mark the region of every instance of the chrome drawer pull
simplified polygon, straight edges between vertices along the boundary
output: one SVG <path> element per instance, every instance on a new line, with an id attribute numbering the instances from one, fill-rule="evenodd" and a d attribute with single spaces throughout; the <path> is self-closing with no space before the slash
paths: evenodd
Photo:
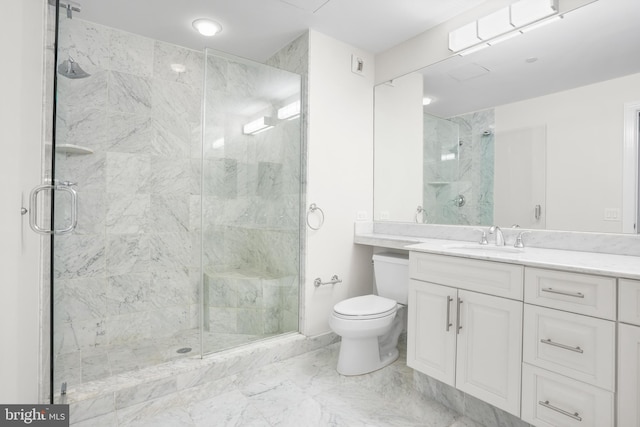
<path id="1" fill-rule="evenodd" d="M 579 347 L 573 347 L 566 345 L 554 342 L 550 339 L 541 339 L 540 342 L 546 344 L 550 345 L 564 349 L 579 353 L 583 353 L 585 351 Z"/>
<path id="2" fill-rule="evenodd" d="M 569 412 L 554 406 L 550 404 L 548 400 L 544 401 L 539 401 L 538 403 L 543 406 L 550 409 L 569 417 L 578 421 L 582 421 L 582 418 L 580 417 L 578 412 L 572 413 Z"/>
<path id="3" fill-rule="evenodd" d="M 541 290 L 544 292 L 552 293 L 580 298 L 584 298 L 584 294 L 579 292 L 574 292 L 576 293 L 552 289 L 554 288 L 542 288 Z"/>
<path id="4" fill-rule="evenodd" d="M 446 329 L 447 333 L 452 325 L 452 324 L 450 321 L 450 307 L 451 303 L 453 300 L 454 299 L 449 296 L 447 296 L 447 301 L 446 320 Z"/>
<path id="5" fill-rule="evenodd" d="M 457 324 L 457 334 L 459 334 L 461 329 L 462 329 L 461 320 L 461 304 L 464 302 L 459 298 L 458 297 L 457 306 L 457 320 L 456 318 Z"/>

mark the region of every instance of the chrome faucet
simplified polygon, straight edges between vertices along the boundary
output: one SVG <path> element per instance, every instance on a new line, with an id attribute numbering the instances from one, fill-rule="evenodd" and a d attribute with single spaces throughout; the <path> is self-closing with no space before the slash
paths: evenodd
<path id="1" fill-rule="evenodd" d="M 496 234 L 495 244 L 498 246 L 504 246 L 505 242 L 504 237 L 502 231 L 498 226 L 494 225 L 489 228 L 489 234 Z"/>

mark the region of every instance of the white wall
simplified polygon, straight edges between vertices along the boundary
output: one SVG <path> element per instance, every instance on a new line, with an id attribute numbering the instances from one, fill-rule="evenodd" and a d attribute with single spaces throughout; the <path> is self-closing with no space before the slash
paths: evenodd
<path id="1" fill-rule="evenodd" d="M 640 101 L 640 73 L 542 97 L 502 106 L 495 109 L 495 119 L 496 133 L 538 126 L 547 126 L 547 160 L 546 229 L 568 229 L 579 231 L 622 232 L 622 221 L 604 221 L 604 208 L 616 208 L 622 210 L 622 185 L 624 102 Z"/>
<path id="2" fill-rule="evenodd" d="M 371 248 L 353 244 L 353 228 L 357 212 L 364 211 L 368 220 L 372 218 L 373 144 L 373 85 L 374 59 L 372 55 L 312 30 L 309 35 L 309 55 L 307 155 L 307 207 L 314 202 L 325 212 L 325 223 L 317 232 L 307 228 L 303 334 L 311 336 L 329 331 L 328 320 L 334 304 L 343 299 L 372 292 Z M 344 281 L 340 284 L 323 286 L 316 289 L 313 285 L 314 278 L 319 277 L 326 281 L 335 273 Z M 351 70 L 351 57 L 353 53 L 364 59 L 364 75 L 353 74 Z"/>
<path id="3" fill-rule="evenodd" d="M 38 403 L 39 341 L 39 296 L 39 252 L 40 238 L 29 229 L 27 218 L 20 215 L 21 199 L 27 200 L 30 189 L 40 182 L 42 102 L 43 42 L 45 23 L 44 16 L 45 0 L 1 0 L 0 5 L 4 18 L 0 31 L 0 49 L 4 58 L 3 65 L 0 69 L 0 168 L 0 251 L 0 403 Z"/>
<path id="4" fill-rule="evenodd" d="M 395 81 L 391 84 L 378 85 L 375 90 L 375 105 L 374 154 L 375 162 L 374 195 L 375 205 L 374 220 L 383 220 L 391 218 L 395 221 L 415 222 L 417 205 L 423 205 L 423 108 L 422 101 L 423 85 L 422 74 L 413 73 Z"/>

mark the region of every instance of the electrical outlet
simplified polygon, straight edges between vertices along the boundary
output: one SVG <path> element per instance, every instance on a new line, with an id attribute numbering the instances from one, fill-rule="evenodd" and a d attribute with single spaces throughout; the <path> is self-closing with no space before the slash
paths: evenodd
<path id="1" fill-rule="evenodd" d="M 607 221 L 619 221 L 620 219 L 620 210 L 617 208 L 605 208 L 604 211 L 604 220 Z"/>
<path id="2" fill-rule="evenodd" d="M 388 211 L 381 211 L 380 214 L 380 220 L 389 220 L 389 216 L 390 216 Z"/>
<path id="3" fill-rule="evenodd" d="M 365 211 L 358 211 L 356 215 L 356 220 L 359 221 L 366 221 L 367 219 L 367 212 Z"/>
<path id="4" fill-rule="evenodd" d="M 364 73 L 364 59 L 355 55 L 352 55 L 352 61 L 351 68 L 352 72 L 359 75 L 363 75 Z"/>

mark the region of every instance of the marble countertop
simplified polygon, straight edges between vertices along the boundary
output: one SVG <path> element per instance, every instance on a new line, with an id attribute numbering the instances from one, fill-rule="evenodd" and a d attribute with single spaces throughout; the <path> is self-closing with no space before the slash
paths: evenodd
<path id="1" fill-rule="evenodd" d="M 510 246 L 498 247 L 496 250 L 495 245 L 482 246 L 475 242 L 400 236 L 376 234 L 356 236 L 355 243 L 388 248 L 422 252 L 509 263 L 535 267 L 556 269 L 560 270 L 640 280 L 640 257 L 635 256 L 565 250 L 528 247 L 519 250 Z"/>

